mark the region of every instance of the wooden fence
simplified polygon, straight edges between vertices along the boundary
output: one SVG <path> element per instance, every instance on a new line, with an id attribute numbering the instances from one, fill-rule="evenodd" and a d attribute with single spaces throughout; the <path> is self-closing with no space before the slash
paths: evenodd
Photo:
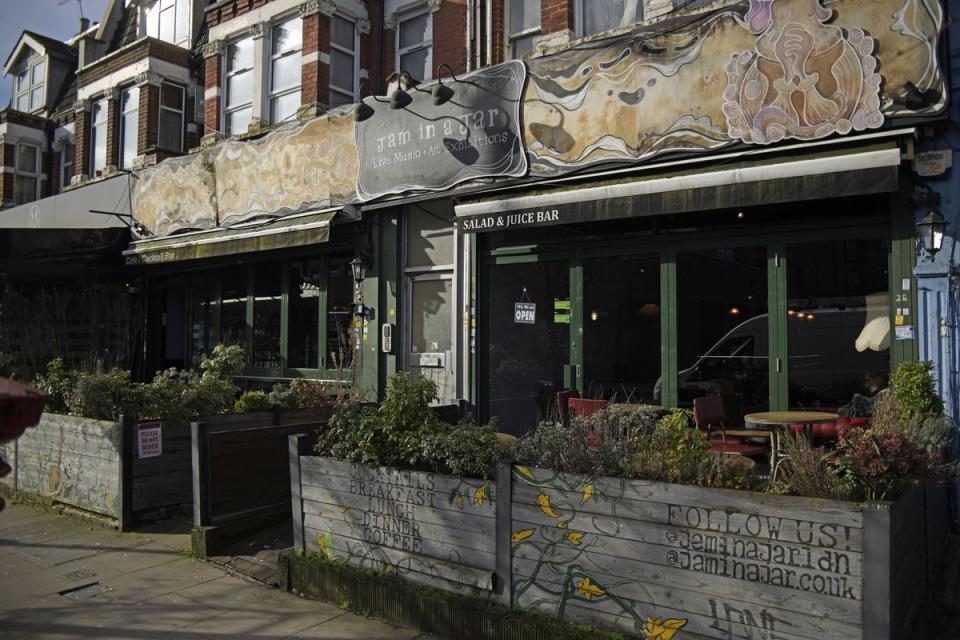
<path id="1" fill-rule="evenodd" d="M 501 465 L 495 482 L 370 467 L 307 455 L 301 437 L 290 436 L 290 454 L 295 546 L 382 573 L 395 573 L 416 582 L 456 592 L 497 598 L 503 604 L 648 638 L 711 639 L 758 638 L 789 640 L 899 640 L 915 634 L 920 605 L 931 585 L 946 538 L 947 492 L 935 486 L 917 490 L 896 501 L 859 503 L 780 496 L 604 477 L 576 476 L 543 469 Z"/>
<path id="2" fill-rule="evenodd" d="M 122 434 L 120 423 L 48 413 L 44 413 L 38 425 L 29 429 L 16 441 L 6 444 L 2 453 L 14 470 L 2 482 L 15 492 L 37 496 L 120 520 L 122 508 L 121 466 Z"/>

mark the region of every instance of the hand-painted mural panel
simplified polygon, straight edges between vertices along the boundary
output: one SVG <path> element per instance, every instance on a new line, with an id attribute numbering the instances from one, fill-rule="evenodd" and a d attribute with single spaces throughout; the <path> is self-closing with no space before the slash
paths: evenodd
<path id="1" fill-rule="evenodd" d="M 531 60 L 525 108 L 526 142 L 531 155 L 533 175 L 551 175 L 598 162 L 646 159 L 670 151 L 706 151 L 738 142 L 765 144 L 785 139 L 808 140 L 880 127 L 888 116 L 939 114 L 945 105 L 945 88 L 935 52 L 943 14 L 936 0 L 880 0 L 870 3 L 840 0 L 825 8 L 820 0 L 751 0 L 693 20 L 657 23 L 601 44 L 587 44 L 555 55 Z"/>
<path id="2" fill-rule="evenodd" d="M 455 478 L 438 474 L 406 471 L 343 462 L 326 458 L 301 456 L 301 494 L 303 499 L 305 543 L 307 549 L 350 564 L 388 574 L 395 573 L 422 584 L 489 596 L 493 587 L 493 573 L 495 569 L 495 483 L 491 481 Z"/>
<path id="3" fill-rule="evenodd" d="M 513 606 L 627 631 L 648 639 L 698 637 L 725 639 L 746 637 L 793 638 L 859 638 L 863 606 L 862 575 L 862 518 L 854 505 L 817 500 L 787 499 L 613 478 L 594 478 L 514 466 L 512 521 Z"/>

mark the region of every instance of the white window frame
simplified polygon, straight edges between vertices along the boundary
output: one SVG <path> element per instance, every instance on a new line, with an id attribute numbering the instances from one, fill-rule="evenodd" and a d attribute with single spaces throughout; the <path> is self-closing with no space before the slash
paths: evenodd
<path id="1" fill-rule="evenodd" d="M 266 97 L 267 102 L 266 107 L 270 122 L 275 124 L 281 122 L 275 118 L 273 106 L 274 100 L 293 93 L 300 94 L 303 80 L 302 69 L 303 40 L 302 36 L 303 20 L 296 15 L 292 16 L 288 15 L 270 22 L 269 55 L 266 61 L 267 67 L 268 89 Z M 301 58 L 300 73 L 300 79 L 297 85 L 275 90 L 273 74 L 274 61 L 294 54 L 299 54 Z M 301 41 L 299 49 L 292 49 L 278 54 L 275 50 L 274 28 L 291 21 L 299 21 L 301 32 Z M 256 55 L 254 55 L 254 73 L 256 73 Z M 251 84 L 251 94 L 257 88 Z"/>
<path id="2" fill-rule="evenodd" d="M 45 88 L 48 69 L 46 57 L 41 57 L 28 62 L 25 67 L 21 72 L 14 75 L 14 94 L 12 99 L 12 103 L 15 109 L 19 111 L 19 102 L 21 98 L 26 98 L 27 109 L 24 111 L 29 113 L 37 110 L 45 106 L 46 92 Z M 44 65 L 44 70 L 43 77 L 40 81 L 35 83 L 33 79 L 35 68 L 42 64 Z M 42 90 L 42 94 L 38 104 L 33 104 L 33 93 L 38 88 Z M 25 86 L 20 76 L 23 73 L 26 80 Z"/>
<path id="3" fill-rule="evenodd" d="M 176 83 L 163 81 L 158 92 L 158 101 L 159 107 L 157 127 L 157 146 L 164 149 L 180 152 L 184 150 L 185 113 L 186 87 Z M 164 111 L 178 113 L 180 117 L 179 138 L 179 143 L 177 147 L 160 147 L 163 120 L 161 116 Z M 177 88 L 181 91 L 180 109 L 171 108 L 163 105 L 163 90 L 164 86 L 169 86 Z"/>
<path id="4" fill-rule="evenodd" d="M 511 21 L 512 13 L 515 3 L 524 4 L 526 0 L 507 0 L 504 23 L 505 29 L 505 57 L 508 59 L 518 59 L 519 57 L 515 54 L 514 45 L 516 41 L 525 39 L 532 36 L 536 36 L 542 34 L 542 14 L 536 27 L 531 27 L 515 33 L 511 31 Z M 577 5 L 583 6 L 582 0 Z M 535 45 L 533 50 L 536 51 Z"/>
<path id="5" fill-rule="evenodd" d="M 587 34 L 585 31 L 585 20 L 587 8 L 588 0 L 576 0 L 575 11 L 575 32 L 577 37 L 582 38 L 588 37 L 622 28 L 621 26 L 615 26 L 608 30 Z M 641 16 L 645 16 L 646 9 L 644 0 L 637 0 Z M 630 23 L 637 24 L 638 20 Z M 589 8 L 596 9 L 595 5 Z M 642 17 L 640 21 L 646 19 Z"/>
<path id="6" fill-rule="evenodd" d="M 75 168 L 75 153 L 76 149 L 74 140 L 65 140 L 61 152 L 61 165 L 60 188 L 61 190 L 71 183 Z M 70 153 L 66 153 L 69 149 Z"/>
<path id="7" fill-rule="evenodd" d="M 256 81 L 257 71 L 257 43 L 251 34 L 233 40 L 225 46 L 222 56 L 223 60 L 221 82 L 222 94 L 222 118 L 224 133 L 228 135 L 237 135 L 245 132 L 230 131 L 228 124 L 230 114 L 248 108 L 253 112 L 253 103 L 257 98 L 256 94 L 258 86 Z M 229 79 L 234 76 L 248 72 L 251 76 L 249 101 L 230 107 Z M 230 70 L 230 47 L 235 45 L 245 40 L 250 40 L 253 53 L 249 67 L 244 67 L 242 71 Z M 251 121 L 255 114 L 251 113 Z"/>
<path id="8" fill-rule="evenodd" d="M 106 170 L 109 153 L 107 141 L 107 132 L 109 125 L 109 104 L 105 97 L 95 101 L 91 106 L 90 115 L 91 113 L 89 143 L 89 163 L 91 176 L 96 176 L 98 171 L 102 172 Z M 104 139 L 105 141 L 103 166 L 97 167 L 96 158 L 97 154 L 96 133 L 101 127 L 104 132 Z M 102 119 L 97 121 L 93 119 L 98 104 L 102 106 Z"/>
<path id="9" fill-rule="evenodd" d="M 140 34 L 170 43 L 182 47 L 189 48 L 191 37 L 191 26 L 192 18 L 190 14 L 192 3 L 188 0 L 172 0 L 174 6 L 161 9 L 161 3 L 167 0 L 155 0 L 151 3 L 144 3 L 142 12 L 140 16 L 142 20 Z M 160 36 L 161 14 L 173 10 L 173 39 L 168 41 Z M 178 17 L 186 16 L 186 33 L 179 38 L 177 36 Z"/>
<path id="10" fill-rule="evenodd" d="M 22 202 L 18 202 L 15 204 L 21 204 L 39 199 L 41 176 L 40 165 L 42 161 L 42 154 L 40 145 L 27 142 L 17 142 L 16 149 L 16 156 L 14 159 L 14 182 L 19 177 L 33 178 L 35 184 L 34 189 L 33 198 Z M 20 156 L 22 147 L 32 147 L 35 151 L 35 155 L 34 172 L 29 172 L 20 168 Z M 16 194 L 16 186 L 14 186 L 14 194 Z"/>
<path id="11" fill-rule="evenodd" d="M 139 108 L 139 87 L 134 85 L 121 88 L 118 103 L 119 112 L 118 121 L 118 166 L 124 169 L 128 169 L 132 167 L 133 160 L 139 153 L 139 146 L 138 142 L 139 138 L 140 119 Z M 137 124 L 136 128 L 138 140 L 134 143 L 136 150 L 132 158 L 127 158 L 124 153 L 126 141 L 126 130 L 125 121 L 130 115 L 135 115 Z M 132 90 L 137 90 L 137 97 L 133 107 L 123 111 L 124 95 Z M 159 118 L 158 120 L 158 137 L 159 135 Z"/>
<path id="12" fill-rule="evenodd" d="M 424 49 L 428 51 L 426 67 L 430 77 L 414 78 L 422 82 L 432 80 L 433 68 L 433 14 L 428 7 L 423 7 L 397 15 L 395 38 L 395 70 L 400 73 L 401 67 L 401 57 L 406 54 L 415 52 Z M 404 48 L 400 48 L 401 28 L 402 23 L 426 15 L 429 38 L 415 45 Z"/>
<path id="13" fill-rule="evenodd" d="M 331 50 L 335 49 L 343 53 L 351 56 L 353 60 L 353 69 L 352 73 L 353 81 L 353 88 L 352 92 L 344 88 L 334 85 L 334 75 L 332 69 L 332 55 L 331 58 L 331 64 L 329 90 L 331 94 L 336 93 L 350 98 L 350 104 L 358 101 L 359 74 L 360 66 L 360 53 L 359 49 L 360 45 L 360 37 L 357 19 L 345 14 L 338 13 L 334 16 L 349 22 L 353 25 L 354 39 L 353 51 L 348 51 L 343 47 L 334 43 L 333 38 L 333 17 L 330 21 L 331 36 L 330 41 Z M 397 59 L 399 65 L 399 56 Z"/>

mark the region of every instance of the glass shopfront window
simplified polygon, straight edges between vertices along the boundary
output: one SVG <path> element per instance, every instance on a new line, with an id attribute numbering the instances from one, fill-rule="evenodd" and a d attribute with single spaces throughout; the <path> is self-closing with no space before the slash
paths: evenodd
<path id="1" fill-rule="evenodd" d="M 317 368 L 319 364 L 319 317 L 321 302 L 321 295 L 324 289 L 324 277 L 322 261 L 317 260 L 291 263 L 289 267 L 289 327 L 288 366 L 295 368 Z"/>
<path id="2" fill-rule="evenodd" d="M 612 399 L 624 402 L 652 402 L 655 385 L 661 374 L 660 297 L 660 274 L 659 255 L 651 255 L 592 259 L 584 262 L 583 307 L 584 380 L 583 391 L 586 397 Z"/>
<path id="3" fill-rule="evenodd" d="M 486 324 L 489 344 L 487 355 L 487 375 L 489 418 L 497 418 L 499 431 L 521 435 L 535 428 L 539 421 L 555 413 L 555 393 L 564 388 L 564 368 L 570 361 L 570 288 L 569 265 L 565 260 L 544 262 L 494 265 L 489 267 L 487 284 L 488 310 Z"/>
<path id="4" fill-rule="evenodd" d="M 195 367 L 199 365 L 205 356 L 209 356 L 216 345 L 216 337 L 217 315 L 219 307 L 219 298 L 217 290 L 216 281 L 211 279 L 195 285 L 192 290 L 190 313 L 190 340 L 191 350 L 190 359 L 191 365 Z"/>
<path id="5" fill-rule="evenodd" d="M 282 368 L 281 357 L 281 288 L 280 267 L 279 263 L 255 264 L 253 271 L 253 293 L 254 297 L 253 314 L 253 348 L 251 362 L 253 369 L 278 369 Z"/>
<path id="6" fill-rule="evenodd" d="M 677 256 L 677 329 L 678 405 L 690 407 L 694 398 L 715 393 L 724 396 L 739 414 L 767 410 L 769 405 L 769 321 L 767 301 L 767 252 L 765 246 L 680 252 Z"/>
<path id="7" fill-rule="evenodd" d="M 221 272 L 221 321 L 220 342 L 227 345 L 237 344 L 246 348 L 247 336 L 247 325 L 246 310 L 248 294 L 248 271 L 246 267 L 235 267 Z"/>
<path id="8" fill-rule="evenodd" d="M 889 242 L 881 239 L 851 239 L 828 242 L 795 243 L 787 245 L 787 330 L 789 403 L 792 408 L 834 410 L 850 402 L 856 394 L 871 396 L 886 386 L 890 369 L 890 344 L 891 338 L 888 264 Z"/>
<path id="9" fill-rule="evenodd" d="M 328 259 L 326 338 L 326 369 L 331 370 L 343 370 L 352 368 L 354 336 L 351 323 L 352 319 L 351 309 L 354 283 L 350 264 L 351 256 L 342 256 Z"/>

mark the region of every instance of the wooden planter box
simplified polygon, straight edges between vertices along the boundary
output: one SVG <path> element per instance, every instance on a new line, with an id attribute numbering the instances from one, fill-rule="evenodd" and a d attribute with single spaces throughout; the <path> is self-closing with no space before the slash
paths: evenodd
<path id="1" fill-rule="evenodd" d="M 445 475 L 374 467 L 310 455 L 293 455 L 291 472 L 295 527 L 294 536 L 296 546 L 357 567 L 388 574 L 395 574 L 424 585 L 487 597 L 493 592 L 496 567 L 496 487 L 493 481 L 463 479 Z"/>
<path id="2" fill-rule="evenodd" d="M 121 516 L 122 502 L 121 468 L 122 434 L 120 423 L 44 412 L 38 425 L 26 431 L 18 440 L 5 444 L 3 454 L 14 470 L 2 481 L 13 492 L 40 497 L 119 520 Z"/>
<path id="3" fill-rule="evenodd" d="M 515 609 L 538 612 L 646 638 L 756 638 L 788 640 L 906 640 L 922 621 L 919 610 L 935 576 L 948 533 L 946 490 L 932 486 L 913 491 L 896 502 L 842 502 L 603 477 L 591 478 L 503 464 L 494 483 L 366 466 L 307 455 L 302 443 L 293 435 L 290 450 L 295 539 L 299 548 L 381 573 L 395 573 L 419 583 L 459 593 L 493 597 Z"/>

